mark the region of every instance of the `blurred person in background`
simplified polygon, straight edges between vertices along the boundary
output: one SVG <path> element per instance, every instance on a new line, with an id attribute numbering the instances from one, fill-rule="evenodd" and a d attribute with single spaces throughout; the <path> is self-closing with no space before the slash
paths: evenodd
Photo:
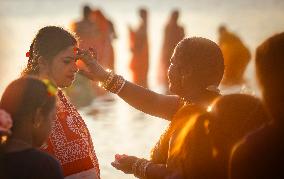
<path id="1" fill-rule="evenodd" d="M 143 87 L 147 88 L 148 86 L 148 78 L 149 58 L 149 54 L 148 33 L 148 13 L 146 9 L 142 8 L 140 9 L 139 10 L 139 15 L 141 19 L 141 22 L 137 30 L 133 30 L 130 26 L 129 28 L 129 32 L 130 48 L 132 55 L 130 62 L 130 68 L 132 75 L 132 82 Z"/>
<path id="2" fill-rule="evenodd" d="M 185 35 L 184 28 L 180 25 L 178 23 L 179 16 L 179 12 L 178 10 L 174 10 L 171 14 L 171 16 L 169 20 L 166 25 L 164 32 L 164 38 L 161 53 L 161 58 L 159 63 L 159 67 L 158 74 L 159 81 L 166 89 L 165 88 L 165 93 L 169 93 L 168 84 L 167 72 L 170 65 L 170 59 L 174 49 L 178 42 L 183 39 Z"/>
<path id="3" fill-rule="evenodd" d="M 80 48 L 87 49 L 91 47 L 93 47 L 98 43 L 96 42 L 99 36 L 99 32 L 100 30 L 98 24 L 92 21 L 92 10 L 90 6 L 86 5 L 82 7 L 82 20 L 75 22 L 71 24 L 71 30 L 76 33 L 76 34 L 79 38 L 80 42 Z"/>
<path id="4" fill-rule="evenodd" d="M 261 89 L 263 101 L 273 119 L 271 123 L 264 126 L 260 129 L 249 135 L 241 141 L 234 151 L 232 155 L 230 167 L 230 178 L 234 179 L 263 178 L 261 179 L 280 178 L 284 178 L 283 161 L 284 163 L 284 114 L 283 110 L 284 102 L 284 95 L 283 91 L 284 85 L 284 33 L 282 32 L 269 38 L 259 45 L 256 51 L 256 57 L 255 61 L 257 78 Z"/>
<path id="5" fill-rule="evenodd" d="M 249 49 L 248 49 L 237 35 L 227 30 L 226 26 L 223 25 L 219 27 L 219 45 L 222 51 L 224 57 L 224 61 L 225 67 L 224 76 L 221 83 L 222 85 L 229 86 L 240 85 L 245 84 L 244 74 L 251 57 Z"/>
<path id="6" fill-rule="evenodd" d="M 97 43 L 99 36 L 99 30 L 98 24 L 94 23 L 91 18 L 92 10 L 90 6 L 86 5 L 82 7 L 82 18 L 80 21 L 72 23 L 71 25 L 71 29 L 79 38 L 79 45 L 80 47 L 86 49 L 84 48 L 94 47 L 98 42 Z M 72 102 L 76 107 L 80 107 L 88 105 L 92 102 L 96 95 L 96 93 L 94 89 L 94 85 L 88 80 L 81 75 L 77 73 L 76 78 L 76 79 L 70 88 L 66 89 L 67 94 Z M 84 91 L 84 93 L 80 92 Z"/>
<path id="7" fill-rule="evenodd" d="M 97 36 L 97 43 L 95 46 L 95 48 L 97 52 L 98 59 L 100 63 L 104 67 L 115 71 L 114 66 L 115 61 L 114 50 L 112 44 L 113 40 L 117 38 L 117 35 L 115 31 L 113 23 L 108 19 L 105 16 L 101 10 L 97 9 L 92 11 L 91 20 L 96 24 L 97 24 L 99 30 Z"/>
<path id="8" fill-rule="evenodd" d="M 228 178 L 228 166 L 231 152 L 235 143 L 248 133 L 258 128 L 270 120 L 264 107 L 259 99 L 249 95 L 237 94 L 233 94 L 231 95 L 221 96 L 214 100 L 206 112 L 200 113 L 190 118 L 172 138 L 170 141 L 169 155 L 166 167 L 171 173 L 169 178 L 174 179 L 190 178 L 195 179 L 224 179 Z"/>
<path id="9" fill-rule="evenodd" d="M 229 167 L 229 162 L 232 150 L 235 144 L 245 136 L 251 132 L 259 128 L 271 120 L 268 114 L 266 109 L 262 103 L 258 98 L 249 95 L 241 94 L 231 94 L 224 96 L 220 97 L 215 101 L 213 102 L 212 107 L 208 113 L 204 117 L 208 122 L 208 136 L 211 142 L 210 154 L 211 154 L 213 161 L 211 170 L 212 174 L 210 178 L 220 179 L 229 177 L 228 173 Z M 192 155 L 198 155 L 198 150 L 196 154 L 189 152 L 190 157 L 195 157 Z M 193 166 L 193 170 L 196 167 L 194 163 L 198 163 L 194 161 Z"/>

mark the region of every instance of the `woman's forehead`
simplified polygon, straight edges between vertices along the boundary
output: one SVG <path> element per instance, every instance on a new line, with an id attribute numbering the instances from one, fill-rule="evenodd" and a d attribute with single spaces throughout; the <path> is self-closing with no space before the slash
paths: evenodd
<path id="1" fill-rule="evenodd" d="M 74 57 L 75 53 L 74 52 L 74 46 L 70 46 L 60 52 L 58 55 L 58 56 L 63 57 Z"/>

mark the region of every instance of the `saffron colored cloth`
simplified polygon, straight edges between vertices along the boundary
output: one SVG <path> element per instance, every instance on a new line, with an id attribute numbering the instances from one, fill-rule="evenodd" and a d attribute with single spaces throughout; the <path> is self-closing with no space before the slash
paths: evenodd
<path id="1" fill-rule="evenodd" d="M 129 65 L 132 75 L 132 82 L 136 84 L 147 88 L 148 84 L 147 76 L 148 72 L 149 64 L 149 51 L 147 33 L 147 28 L 145 24 L 142 24 L 137 31 L 130 30 L 129 33 L 130 47 L 132 54 L 132 56 L 130 62 L 130 67 Z"/>
<path id="2" fill-rule="evenodd" d="M 193 116 L 196 114 L 201 114 L 204 110 L 203 108 L 197 105 L 191 104 L 184 104 L 176 113 L 173 117 L 170 124 L 169 124 L 167 128 L 162 135 L 161 135 L 159 140 L 154 147 L 151 152 L 151 160 L 153 163 L 160 164 L 166 164 L 168 165 L 169 158 L 170 142 L 172 137 L 174 133 L 176 133 L 182 129 L 191 118 Z"/>
<path id="3" fill-rule="evenodd" d="M 58 96 L 56 116 L 51 133 L 46 144 L 42 148 L 42 149 L 55 157 L 60 163 L 63 169 L 64 175 L 65 177 L 73 175 L 77 175 L 84 174 L 85 177 L 83 178 L 90 178 L 90 177 L 100 179 L 100 171 L 97 157 L 96 156 L 90 134 L 85 123 L 80 115 L 73 105 L 69 102 L 61 90 L 58 90 Z M 89 177 L 85 175 L 85 173 L 88 173 Z"/>

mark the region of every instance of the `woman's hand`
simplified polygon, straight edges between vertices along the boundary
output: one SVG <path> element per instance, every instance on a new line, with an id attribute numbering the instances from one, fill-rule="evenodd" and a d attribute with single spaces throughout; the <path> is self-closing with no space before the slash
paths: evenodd
<path id="1" fill-rule="evenodd" d="M 76 63 L 79 69 L 79 72 L 83 75 L 92 80 L 97 81 L 103 81 L 107 78 L 108 74 L 108 73 L 97 61 L 97 57 L 95 52 L 91 47 L 89 50 L 75 49 L 77 50 L 76 57 L 75 57 L 77 61 Z"/>
<path id="2" fill-rule="evenodd" d="M 116 154 L 115 157 L 115 161 L 110 164 L 117 169 L 122 171 L 127 174 L 131 174 L 133 173 L 132 169 L 132 165 L 140 158 L 138 158 L 134 156 L 128 156 L 124 154 L 122 155 Z"/>

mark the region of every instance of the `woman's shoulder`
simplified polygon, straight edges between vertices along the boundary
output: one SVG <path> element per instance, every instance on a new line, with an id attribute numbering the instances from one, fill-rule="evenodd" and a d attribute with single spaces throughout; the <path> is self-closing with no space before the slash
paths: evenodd
<path id="1" fill-rule="evenodd" d="M 265 125 L 264 125 L 260 128 L 252 132 L 246 136 L 244 141 L 242 145 L 245 146 L 247 146 L 259 148 L 262 143 L 265 146 L 269 143 L 276 141 L 274 140 L 281 136 L 280 134 L 279 136 L 279 131 L 278 127 L 273 124 L 267 124 Z"/>
<path id="2" fill-rule="evenodd" d="M 246 136 L 243 140 L 238 143 L 233 151 L 233 161 L 246 161 L 247 164 L 250 160 L 252 164 L 253 163 L 259 160 L 263 160 L 263 157 L 270 155 L 270 157 L 276 153 L 277 153 L 278 149 L 278 148 L 282 148 L 283 138 L 281 137 L 284 137 L 278 134 L 277 128 L 276 128 L 272 125 L 265 125 L 255 131 L 252 132 Z M 274 147 L 277 146 L 279 147 Z"/>
<path id="3" fill-rule="evenodd" d="M 32 149 L 23 150 L 23 151 L 9 153 L 5 154 L 3 162 L 7 163 L 6 164 L 5 169 L 8 177 L 9 176 L 14 176 L 15 172 L 22 176 L 39 176 L 42 178 L 63 178 L 63 174 L 61 168 L 61 167 L 58 161 L 48 154 L 37 149 L 32 148 Z"/>
<path id="4" fill-rule="evenodd" d="M 29 151 L 29 155 L 37 156 L 38 157 L 37 160 L 42 160 L 49 161 L 51 163 L 58 164 L 58 161 L 53 157 L 49 154 L 43 151 L 37 149 L 33 149 Z"/>
<path id="5" fill-rule="evenodd" d="M 202 108 L 202 107 L 198 105 L 185 103 L 185 104 L 180 106 L 180 107 L 173 117 L 172 120 L 172 122 L 176 123 L 180 123 L 181 121 L 186 122 L 191 118 L 196 115 L 199 115 L 205 112 L 205 108 Z"/>
<path id="6" fill-rule="evenodd" d="M 37 149 L 32 149 L 34 150 L 30 151 L 32 156 L 30 157 L 37 158 L 34 162 L 35 166 L 37 165 L 36 169 L 37 167 L 38 172 L 41 172 L 42 178 L 54 178 L 58 179 L 59 178 L 63 178 L 63 173 L 61 167 L 61 166 L 57 160 L 54 157 L 47 153 L 39 150 Z"/>
<path id="7" fill-rule="evenodd" d="M 25 161 L 31 165 L 40 166 L 60 166 L 58 161 L 53 157 L 47 153 L 39 150 L 37 149 L 31 148 L 33 149 L 28 149 L 23 151 L 10 153 L 11 154 L 7 154 L 8 158 L 14 159 L 14 158 L 18 160 Z"/>

